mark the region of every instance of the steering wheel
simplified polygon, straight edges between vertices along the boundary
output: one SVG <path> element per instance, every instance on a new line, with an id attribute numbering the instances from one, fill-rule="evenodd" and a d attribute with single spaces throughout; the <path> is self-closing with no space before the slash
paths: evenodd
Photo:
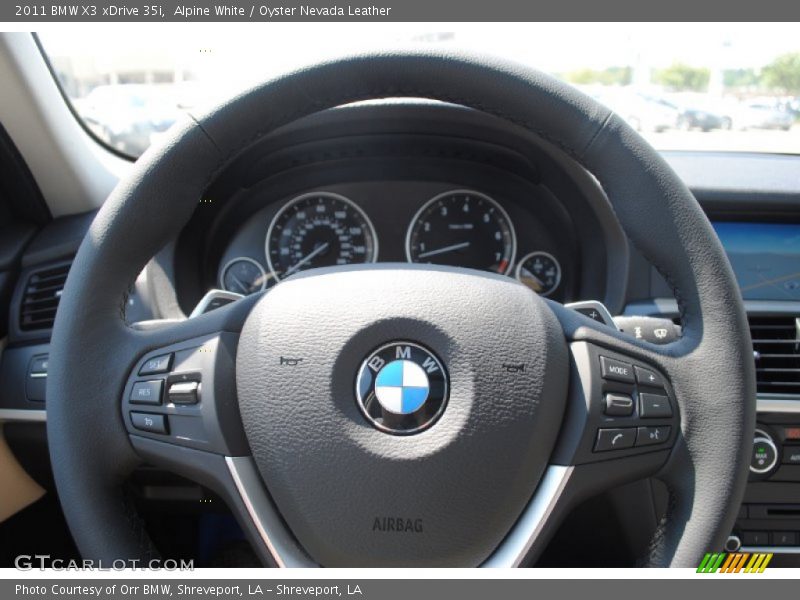
<path id="1" fill-rule="evenodd" d="M 651 476 L 666 482 L 671 502 L 642 565 L 694 567 L 704 552 L 720 549 L 733 524 L 746 482 L 755 416 L 755 378 L 747 321 L 737 284 L 723 250 L 695 199 L 661 157 L 614 113 L 557 80 L 522 66 L 468 55 L 412 52 L 364 55 L 313 66 L 265 83 L 204 115 L 186 117 L 161 147 L 147 151 L 103 205 L 81 246 L 69 274 L 53 332 L 48 387 L 48 438 L 58 494 L 78 548 L 85 558 L 149 560 L 158 556 L 123 490 L 126 477 L 143 462 L 174 471 L 211 488 L 227 501 L 264 563 L 279 566 L 521 566 L 534 562 L 566 513 L 579 502 L 614 485 Z M 314 270 L 295 275 L 269 291 L 188 320 L 127 324 L 123 309 L 126 292 L 146 263 L 182 229 L 209 185 L 226 165 L 263 136 L 302 117 L 350 102 L 391 97 L 416 97 L 458 104 L 499 117 L 538 135 L 596 176 L 629 240 L 665 276 L 678 302 L 683 330 L 679 340 L 660 346 L 633 339 L 554 302 L 542 299 L 511 278 L 464 269 L 401 263 Z"/>

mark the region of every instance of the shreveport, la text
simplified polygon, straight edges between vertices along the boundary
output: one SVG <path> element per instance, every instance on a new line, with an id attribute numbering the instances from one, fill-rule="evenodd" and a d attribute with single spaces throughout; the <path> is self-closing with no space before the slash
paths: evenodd
<path id="1" fill-rule="evenodd" d="M 45 596 L 49 593 L 54 596 L 110 596 L 118 593 L 124 595 L 188 596 L 196 597 L 211 596 L 230 598 L 235 597 L 272 595 L 283 596 L 312 596 L 321 597 L 364 596 L 360 586 L 355 584 L 327 586 L 319 585 L 287 585 L 281 584 L 271 587 L 259 584 L 251 584 L 246 586 L 234 585 L 194 585 L 180 584 L 176 585 L 165 583 L 132 585 L 126 584 L 86 585 L 58 583 L 54 584 L 15 584 L 15 596 Z"/>

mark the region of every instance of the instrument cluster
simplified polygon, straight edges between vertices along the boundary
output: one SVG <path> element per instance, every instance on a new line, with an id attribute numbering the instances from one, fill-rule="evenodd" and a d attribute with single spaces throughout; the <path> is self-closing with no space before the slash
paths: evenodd
<path id="1" fill-rule="evenodd" d="M 300 271 L 339 265 L 402 261 L 472 268 L 514 277 L 540 295 L 565 300 L 566 293 L 560 256 L 565 253 L 555 234 L 517 203 L 502 201 L 483 191 L 439 185 L 435 194 L 431 189 L 426 197 L 380 198 L 380 187 L 323 189 L 299 194 L 269 204 L 253 214 L 233 237 L 219 264 L 216 284 L 224 290 L 244 295 L 259 292 Z M 413 195 L 420 195 L 427 186 L 417 186 Z M 385 201 L 395 205 L 388 211 Z"/>

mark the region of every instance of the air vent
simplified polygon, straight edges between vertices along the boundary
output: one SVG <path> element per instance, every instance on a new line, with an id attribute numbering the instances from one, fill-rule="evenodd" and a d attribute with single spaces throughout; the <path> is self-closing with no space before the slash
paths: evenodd
<path id="1" fill-rule="evenodd" d="M 20 330 L 25 331 L 30 331 L 52 329 L 56 313 L 70 266 L 68 263 L 57 266 L 39 270 L 29 275 L 21 302 L 20 311 Z"/>
<path id="2" fill-rule="evenodd" d="M 793 316 L 751 316 L 749 320 L 754 351 L 757 379 L 757 391 L 761 394 L 787 394 L 800 395 L 800 319 Z"/>

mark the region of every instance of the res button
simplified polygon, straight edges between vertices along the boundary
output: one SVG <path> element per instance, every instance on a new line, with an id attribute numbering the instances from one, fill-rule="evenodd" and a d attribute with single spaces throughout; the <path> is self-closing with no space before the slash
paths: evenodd
<path id="1" fill-rule="evenodd" d="M 157 405 L 161 404 L 163 385 L 163 380 L 152 380 L 150 381 L 141 381 L 135 382 L 130 394 L 130 402 L 134 404 L 138 404 Z"/>

